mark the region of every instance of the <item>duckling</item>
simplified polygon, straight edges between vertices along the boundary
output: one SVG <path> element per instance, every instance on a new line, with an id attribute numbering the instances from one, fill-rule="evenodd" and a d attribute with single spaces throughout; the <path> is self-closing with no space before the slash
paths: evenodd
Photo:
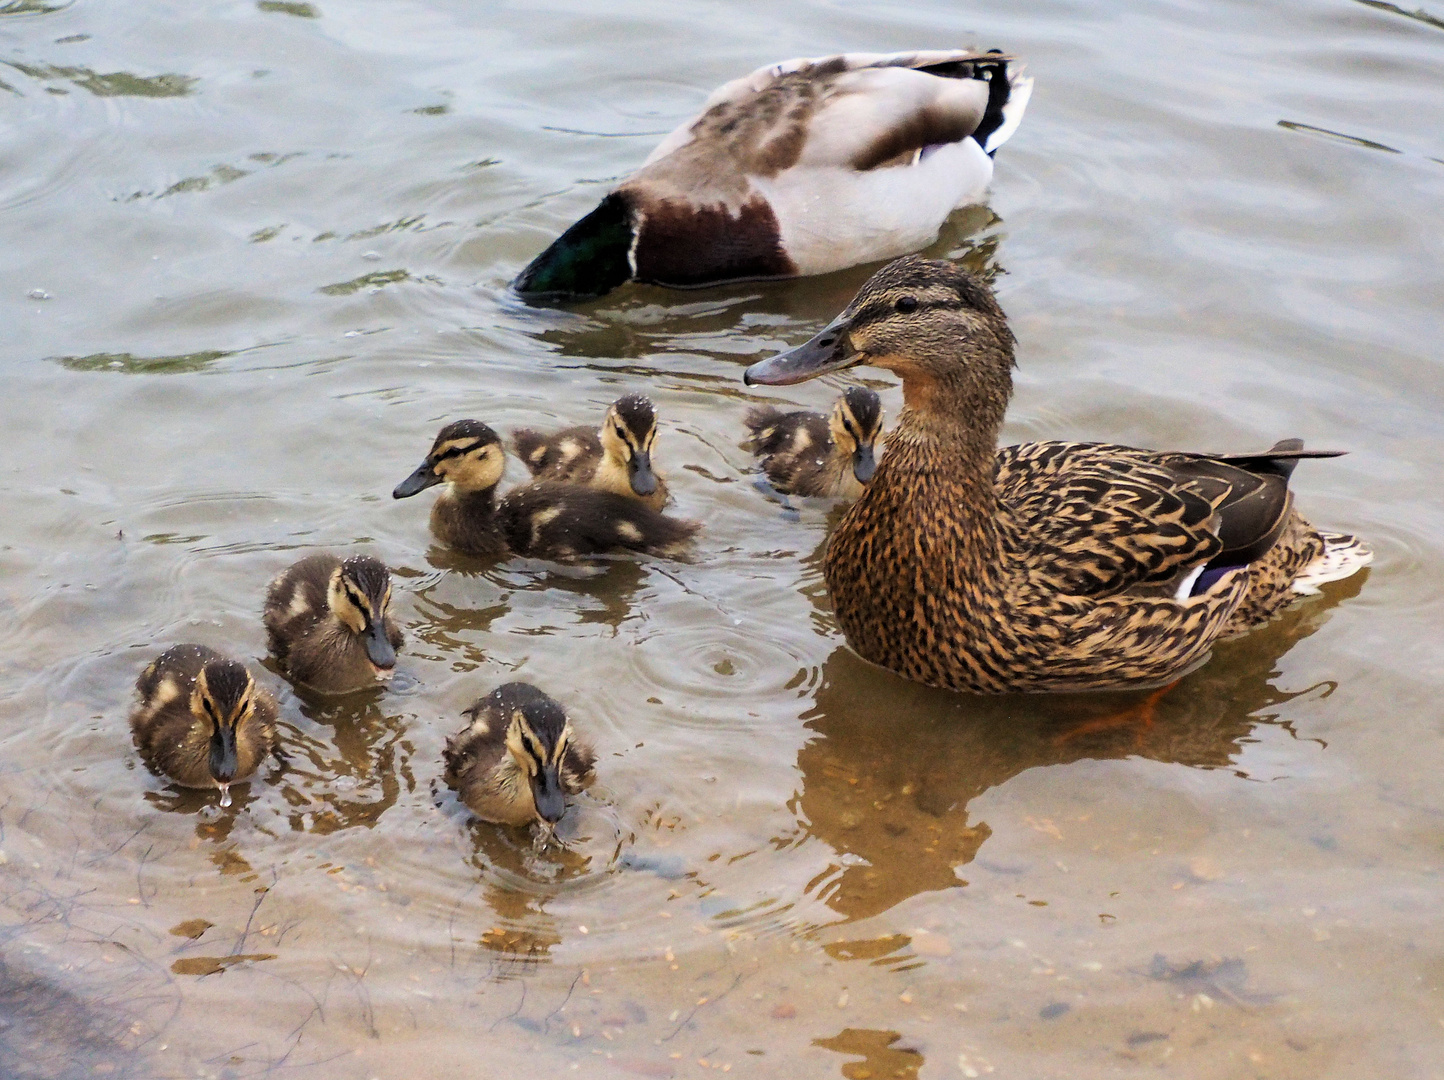
<path id="1" fill-rule="evenodd" d="M 442 428 L 424 462 L 392 492 L 395 499 L 407 498 L 442 482 L 448 485 L 431 510 L 430 529 L 441 542 L 465 554 L 498 558 L 508 554 L 559 559 L 623 550 L 670 556 L 681 553 L 700 525 L 663 515 L 624 495 L 556 482 L 538 482 L 513 490 L 498 502 L 495 493 L 505 467 L 505 451 L 495 431 L 477 420 L 459 420 Z"/>
<path id="2" fill-rule="evenodd" d="M 277 706 L 271 694 L 256 683 L 246 666 L 203 645 L 180 644 L 167 650 L 145 668 L 135 684 L 141 701 L 129 717 L 135 743 L 145 761 L 155 771 L 188 788 L 219 788 L 221 807 L 230 806 L 230 784 L 248 781 L 275 747 Z"/>
<path id="3" fill-rule="evenodd" d="M 1044 442 L 995 447 L 1011 390 L 1015 339 L 988 285 L 956 265 L 909 255 L 877 271 L 837 319 L 804 345 L 748 368 L 745 381 L 781 386 L 861 363 L 889 369 L 902 377 L 905 405 L 872 480 L 832 533 L 823 569 L 839 624 L 852 648 L 866 659 L 921 683 L 968 692 L 1055 691 L 1165 684 L 1204 661 L 1213 642 L 1259 626 L 1291 601 L 1368 566 L 1372 553 L 1359 539 L 1314 528 L 1295 509 L 1287 481 L 1299 459 L 1338 456 L 1285 439 L 1261 454 L 1223 455 L 1153 451 L 1109 444 Z"/>
<path id="4" fill-rule="evenodd" d="M 858 53 L 783 61 L 728 83 L 709 96 L 701 113 L 666 136 L 641 166 L 525 268 L 513 284 L 523 296 L 599 296 L 629 280 L 683 287 L 721 281 L 820 274 L 917 250 L 931 243 L 953 209 L 981 201 L 993 174 L 992 155 L 1019 125 L 1033 85 L 1010 56 L 961 49 L 888 54 Z"/>
<path id="5" fill-rule="evenodd" d="M 879 396 L 868 388 L 850 387 L 837 401 L 829 416 L 807 411 L 783 413 L 770 405 L 752 408 L 744 419 L 752 434 L 750 449 L 761 459 L 762 467 L 773 488 L 780 493 L 807 496 L 839 496 L 856 500 L 875 471 L 874 445 L 881 432 L 883 415 Z"/>
<path id="6" fill-rule="evenodd" d="M 532 429 L 517 430 L 512 437 L 513 448 L 536 479 L 579 484 L 636 498 L 654 510 L 660 511 L 669 499 L 665 483 L 652 469 L 651 453 L 656 434 L 656 420 L 652 402 L 640 393 L 622 396 L 609 407 L 599 431 L 583 426 L 566 429 L 548 437 Z"/>
<path id="7" fill-rule="evenodd" d="M 573 729 L 561 705 L 531 684 L 515 682 L 503 685 L 477 701 L 463 713 L 471 722 L 447 741 L 444 753 L 446 783 L 458 791 L 460 799 L 479 817 L 489 822 L 518 826 L 540 820 L 548 831 L 564 816 L 567 796 L 579 793 L 594 783 L 596 755 L 590 746 L 574 736 Z"/>
<path id="8" fill-rule="evenodd" d="M 389 571 L 382 562 L 368 555 L 354 555 L 343 559 L 324 553 L 305 557 L 274 578 L 268 589 L 263 614 L 270 650 L 293 680 L 325 693 L 345 693 L 373 686 L 391 678 L 404 636 L 389 612 L 391 585 Z"/>

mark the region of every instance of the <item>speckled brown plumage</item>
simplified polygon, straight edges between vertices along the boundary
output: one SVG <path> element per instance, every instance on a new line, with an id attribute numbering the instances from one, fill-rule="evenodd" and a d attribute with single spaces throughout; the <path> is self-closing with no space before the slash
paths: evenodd
<path id="1" fill-rule="evenodd" d="M 232 718 L 239 709 L 241 717 L 234 727 L 235 773 L 225 784 L 246 782 L 275 748 L 277 705 L 271 694 L 256 683 L 245 666 L 203 645 L 183 644 L 168 649 L 144 669 L 135 684 L 140 700 L 129 719 L 136 745 L 148 766 L 183 786 L 199 788 L 225 787 L 213 774 L 210 765 L 211 747 L 217 723 Z M 205 669 L 207 694 L 197 694 L 197 681 Z M 220 716 L 214 719 L 206 704 Z"/>
<path id="2" fill-rule="evenodd" d="M 865 658 L 924 684 L 975 692 L 1087 689 L 1167 682 L 1205 659 L 1213 641 L 1257 625 L 1314 582 L 1350 574 L 1368 561 L 1367 549 L 1352 538 L 1320 534 L 1296 513 L 1287 490 L 1288 471 L 1303 452 L 1294 440 L 1262 454 L 1224 458 L 1097 444 L 1046 442 L 994 449 L 1011 389 L 1013 337 L 987 285 L 951 264 L 907 256 L 878 272 L 836 321 L 805 346 L 748 370 L 754 382 L 789 382 L 861 362 L 887 368 L 903 377 L 905 404 L 875 477 L 832 535 L 823 565 L 838 620 L 851 646 Z"/>
<path id="3" fill-rule="evenodd" d="M 436 484 L 446 484 L 430 514 L 431 531 L 442 543 L 465 554 L 496 559 L 510 554 L 553 559 L 564 559 L 623 551 L 670 556 L 681 554 L 700 525 L 659 513 L 635 499 L 571 484 L 539 482 L 517 488 L 498 501 L 495 493 L 505 467 L 504 451 L 496 432 L 477 420 L 461 420 L 443 427 L 422 465 L 392 493 L 402 499 Z"/>

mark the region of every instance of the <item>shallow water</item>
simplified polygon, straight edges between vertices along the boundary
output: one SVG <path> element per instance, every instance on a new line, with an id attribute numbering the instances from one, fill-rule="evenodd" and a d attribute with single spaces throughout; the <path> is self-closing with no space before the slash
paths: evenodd
<path id="1" fill-rule="evenodd" d="M 0 297 L 4 513 L 0 532 L 0 1071 L 19 1076 L 597 1076 L 1094 1077 L 1425 1077 L 1444 1071 L 1444 824 L 1440 573 L 1444 392 L 1437 352 L 1444 281 L 1444 9 L 1361 2 L 974 5 L 810 3 L 488 7 L 446 0 L 97 4 L 0 2 Z M 1217 655 L 1161 701 L 1152 727 L 1098 723 L 1137 696 L 977 700 L 918 688 L 862 664 L 841 647 L 820 580 L 827 507 L 790 512 L 755 488 L 741 440 L 742 365 L 807 337 L 847 301 L 868 272 L 680 293 L 633 287 L 568 312 L 525 308 L 504 283 L 720 82 L 787 55 L 971 43 L 1024 55 L 1038 86 L 1023 126 L 1000 153 L 991 207 L 957 214 L 935 249 L 991 268 L 1022 345 L 1007 438 L 1074 437 L 1196 449 L 1247 450 L 1293 434 L 1351 455 L 1300 467 L 1293 486 L 1311 519 L 1370 539 L 1376 566 Z M 707 522 L 695 559 L 563 569 L 528 560 L 478 567 L 429 545 L 425 502 L 389 499 L 443 421 L 471 414 L 501 429 L 587 422 L 632 388 L 652 395 L 663 421 L 657 454 L 681 513 Z M 230 809 L 157 781 L 137 760 L 124 725 L 135 674 L 165 644 L 201 640 L 248 658 L 281 698 L 287 766 L 239 790 Z M 601 782 L 564 822 L 568 848 L 536 852 L 523 837 L 469 821 L 439 780 L 441 746 L 475 696 L 514 677 L 546 687 L 600 749 Z M 310 700 L 263 669 L 259 604 L 269 577 L 306 551 L 355 545 L 390 562 L 408 640 L 394 687 L 342 700 Z M 842 382 L 768 396 L 822 408 Z M 890 417 L 900 394 L 877 378 Z"/>

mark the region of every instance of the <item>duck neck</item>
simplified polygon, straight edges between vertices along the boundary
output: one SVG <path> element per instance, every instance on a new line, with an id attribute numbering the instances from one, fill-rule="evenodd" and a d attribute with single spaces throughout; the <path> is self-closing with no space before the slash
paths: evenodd
<path id="1" fill-rule="evenodd" d="M 904 407 L 900 414 L 898 428 L 888 440 L 887 462 L 896 468 L 923 501 L 918 504 L 923 513 L 941 515 L 940 520 L 962 526 L 961 537 L 970 546 L 977 544 L 986 549 L 996 545 L 996 513 L 995 468 L 997 441 L 1011 389 L 1011 380 L 1005 369 L 1001 383 L 993 385 L 956 374 L 939 377 L 910 373 L 904 377 Z"/>

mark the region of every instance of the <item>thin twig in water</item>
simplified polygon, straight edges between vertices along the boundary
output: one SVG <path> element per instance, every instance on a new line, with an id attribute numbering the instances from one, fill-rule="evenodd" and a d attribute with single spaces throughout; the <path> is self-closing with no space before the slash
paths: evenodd
<path id="1" fill-rule="evenodd" d="M 543 1033 L 548 1031 L 551 1020 L 555 1018 L 565 1007 L 573 993 L 576 985 L 581 979 L 582 973 L 580 969 L 574 978 L 565 996 L 560 1004 L 543 1018 Z"/>
<path id="2" fill-rule="evenodd" d="M 733 983 L 724 991 L 714 996 L 708 997 L 692 1007 L 686 1015 L 680 1019 L 673 1031 L 660 1041 L 668 1042 L 676 1036 L 691 1020 L 694 1015 L 705 1005 L 717 1002 L 732 992 L 743 979 L 743 973 L 738 973 L 734 978 Z"/>

